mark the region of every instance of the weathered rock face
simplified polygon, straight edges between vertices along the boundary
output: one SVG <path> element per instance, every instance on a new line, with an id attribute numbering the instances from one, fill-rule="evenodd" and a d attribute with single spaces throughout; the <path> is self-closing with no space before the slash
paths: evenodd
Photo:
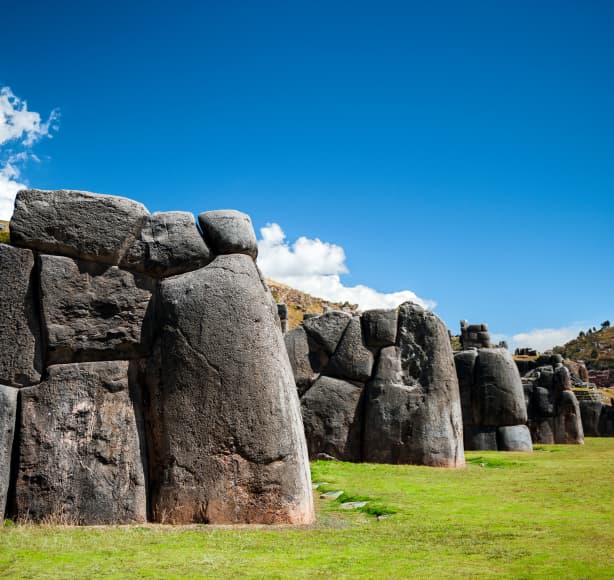
<path id="1" fill-rule="evenodd" d="M 327 369 L 327 374 L 330 376 L 360 382 L 365 382 L 370 378 L 373 367 L 374 359 L 372 352 L 364 346 L 362 339 L 360 318 L 355 317 L 350 320 L 342 337 L 334 353 L 331 357 Z"/>
<path id="2" fill-rule="evenodd" d="M 187 212 L 159 212 L 147 217 L 139 236 L 125 254 L 121 263 L 121 267 L 158 278 L 171 276 L 194 270 L 207 265 L 213 258 L 211 253 L 197 227 L 193 215 Z"/>
<path id="3" fill-rule="evenodd" d="M 363 385 L 358 385 L 337 379 L 321 376 L 302 398 L 301 404 L 309 455 L 314 458 L 323 453 L 344 461 L 359 462 L 362 456 L 361 449 L 363 404 Z"/>
<path id="4" fill-rule="evenodd" d="M 234 210 L 217 210 L 201 213 L 198 218 L 206 243 L 215 254 L 246 254 L 255 259 L 258 251 L 256 238 L 250 217 L 244 213 Z"/>
<path id="5" fill-rule="evenodd" d="M 125 198 L 79 191 L 61 190 L 56 191 L 26 190 L 18 193 L 10 226 L 12 242 L 16 245 L 26 247 L 46 253 L 57 254 L 114 265 L 118 264 L 126 248 L 130 246 L 138 235 L 148 213 L 145 207 L 139 203 Z"/>
<path id="6" fill-rule="evenodd" d="M 465 448 L 472 450 L 498 450 L 531 451 L 531 445 L 526 445 L 526 435 L 530 432 L 523 428 L 527 420 L 527 404 L 526 397 L 532 397 L 532 393 L 525 393 L 519 373 L 509 352 L 502 348 L 483 348 L 457 352 L 454 358 L 460 387 L 462 404 Z"/>
<path id="7" fill-rule="evenodd" d="M 132 404 L 140 398 L 136 381 L 127 361 L 114 361 L 50 366 L 48 379 L 39 385 L 21 390 L 21 405 L 19 461 L 16 485 L 16 504 L 18 517 L 27 517 L 37 521 L 47 519 L 84 524 L 130 523 L 146 521 L 146 491 L 143 464 L 143 432 L 139 428 L 139 409 Z"/>
<path id="8" fill-rule="evenodd" d="M 474 383 L 472 395 L 472 403 L 473 413 L 476 424 L 484 426 L 510 426 L 523 424 L 527 423 L 527 413 L 521 379 L 511 355 L 506 349 L 480 349 L 476 364 L 476 379 Z"/>
<path id="9" fill-rule="evenodd" d="M 570 390 L 566 390 L 559 394 L 556 405 L 557 412 L 554 418 L 554 437 L 556 443 L 567 444 L 584 444 L 584 434 L 582 426 L 580 408 L 575 394 Z"/>
<path id="10" fill-rule="evenodd" d="M 299 394 L 300 397 L 309 389 L 318 378 L 328 362 L 328 356 L 324 352 L 307 334 L 303 327 L 297 327 L 285 335 L 285 343 Z"/>
<path id="11" fill-rule="evenodd" d="M 530 394 L 527 399 L 528 425 L 534 443 L 547 444 L 583 444 L 584 436 L 580 406 L 574 393 L 571 389 L 570 371 L 559 362 L 555 362 L 555 366 L 545 365 L 531 371 L 523 378 L 525 382 L 525 391 Z"/>
<path id="12" fill-rule="evenodd" d="M 249 217 L 236 211 L 208 212 L 200 217 L 212 246 L 207 246 L 191 214 L 172 212 L 150 215 L 142 205 L 126 199 L 83 192 L 30 190 L 18 193 L 11 229 L 13 243 L 25 248 L 0 244 L 0 431 L 0 511 L 7 502 L 10 517 L 85 524 L 114 524 L 146 521 L 147 517 L 169 522 L 266 523 L 310 523 L 314 516 L 308 459 L 297 394 L 275 304 L 253 259 L 258 249 Z M 304 389 L 310 388 L 329 358 L 304 330 L 293 337 L 295 363 L 305 363 Z M 318 352 L 311 359 L 310 344 Z"/>
<path id="13" fill-rule="evenodd" d="M 35 384 L 39 381 L 42 370 L 42 353 L 34 271 L 34 255 L 28 250 L 20 249 L 4 244 L 0 245 L 0 382 L 17 387 Z"/>
<path id="14" fill-rule="evenodd" d="M 42 255 L 40 279 L 43 324 L 48 351 L 49 363 L 55 363 L 138 358 L 146 355 L 149 350 L 150 337 L 143 328 L 155 287 L 151 279 L 110 266 L 55 256 Z"/>
<path id="15" fill-rule="evenodd" d="M 314 367 L 309 362 L 309 357 L 327 352 L 330 356 L 328 363 L 320 357 L 319 379 L 302 394 L 301 405 L 310 456 L 315 458 L 323 452 L 340 460 L 419 464 L 452 467 L 464 466 L 460 401 L 452 353 L 446 328 L 436 316 L 409 302 L 395 311 L 368 311 L 360 318 L 334 312 L 304 320 L 303 325 L 308 336 L 313 339 L 306 354 L 304 338 L 300 357 L 296 357 L 297 350 L 293 344 L 289 346 L 294 373 L 300 383 L 309 383 L 304 379 Z"/>
<path id="16" fill-rule="evenodd" d="M 310 523 L 314 517 L 306 449 L 294 380 L 277 321 L 276 306 L 252 259 L 244 255 L 219 256 L 205 268 L 164 280 L 160 287 L 159 308 L 161 328 L 159 347 L 160 364 L 150 381 L 147 412 L 151 438 L 150 454 L 151 460 L 152 507 L 154 519 L 178 523 L 200 522 L 219 523 Z"/>
<path id="17" fill-rule="evenodd" d="M 0 385 L 0 521 L 2 521 L 4 516 L 10 480 L 10 471 L 17 410 L 17 389 Z"/>
<path id="18" fill-rule="evenodd" d="M 304 319 L 303 324 L 306 331 L 311 338 L 324 349 L 327 354 L 331 355 L 335 352 L 340 341 L 346 329 L 352 318 L 350 315 L 343 312 L 333 311 L 329 311 L 320 316 L 315 316 Z"/>
<path id="19" fill-rule="evenodd" d="M 376 309 L 365 311 L 361 317 L 361 321 L 366 345 L 370 347 L 385 347 L 394 345 L 396 341 L 397 328 L 398 324 L 398 314 L 396 310 Z"/>

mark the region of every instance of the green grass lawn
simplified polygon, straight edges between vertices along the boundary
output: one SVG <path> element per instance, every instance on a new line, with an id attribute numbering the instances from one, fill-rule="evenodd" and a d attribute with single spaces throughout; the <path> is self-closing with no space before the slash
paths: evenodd
<path id="1" fill-rule="evenodd" d="M 0 530 L 0 576 L 15 577 L 75 578 L 103 576 L 120 577 L 250 577 L 254 578 L 341 577 L 500 577 L 614 578 L 614 439 L 588 439 L 586 446 L 541 446 L 532 454 L 481 452 L 467 453 L 468 467 L 458 471 L 423 467 L 319 462 L 312 465 L 313 481 L 329 483 L 323 490 L 344 490 L 347 499 L 367 497 L 372 500 L 361 513 L 341 510 L 339 501 L 318 501 L 318 524 L 312 528 L 266 527 L 233 529 L 202 526 L 183 527 L 155 526 L 88 528 L 9 525 Z"/>

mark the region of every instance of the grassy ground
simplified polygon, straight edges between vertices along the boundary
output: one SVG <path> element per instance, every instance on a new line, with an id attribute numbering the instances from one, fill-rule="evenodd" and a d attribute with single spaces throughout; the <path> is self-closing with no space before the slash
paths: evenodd
<path id="1" fill-rule="evenodd" d="M 454 471 L 422 467 L 317 462 L 312 467 L 314 481 L 329 482 L 322 490 L 343 490 L 350 499 L 365 497 L 372 499 L 363 512 L 341 511 L 339 502 L 318 500 L 318 524 L 312 528 L 259 528 L 227 529 L 202 526 L 186 527 L 149 526 L 98 528 L 63 528 L 25 525 L 0 528 L 0 576 L 58 578 L 109 577 L 250 577 L 254 578 L 347 577 L 438 577 L 595 578 L 614 577 L 614 439 L 589 439 L 585 446 L 542 446 L 532 454 L 468 452 L 468 469 Z"/>

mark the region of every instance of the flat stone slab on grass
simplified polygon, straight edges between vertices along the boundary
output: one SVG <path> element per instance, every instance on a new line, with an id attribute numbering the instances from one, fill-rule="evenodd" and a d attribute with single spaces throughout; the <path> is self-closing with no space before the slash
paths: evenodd
<path id="1" fill-rule="evenodd" d="M 335 500 L 339 498 L 344 492 L 341 490 L 337 491 L 326 492 L 320 495 L 320 499 L 325 500 Z"/>
<path id="2" fill-rule="evenodd" d="M 356 501 L 352 502 L 345 502 L 340 504 L 340 508 L 346 510 L 353 510 L 362 508 L 366 506 L 369 502 L 367 501 Z"/>

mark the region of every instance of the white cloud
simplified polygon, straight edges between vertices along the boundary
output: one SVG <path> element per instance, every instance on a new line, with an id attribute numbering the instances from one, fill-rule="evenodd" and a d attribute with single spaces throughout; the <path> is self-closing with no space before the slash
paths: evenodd
<path id="1" fill-rule="evenodd" d="M 30 150 L 35 143 L 45 137 L 51 137 L 51 130 L 57 130 L 58 111 L 52 111 L 47 120 L 43 122 L 40 113 L 28 110 L 27 102 L 14 95 L 10 87 L 1 87 L 0 92 L 0 155 L 0 219 L 10 219 L 13 211 L 13 206 L 16 193 L 28 185 L 21 177 L 21 171 L 20 166 L 30 160 L 38 161 L 38 159 Z"/>
<path id="2" fill-rule="evenodd" d="M 302 236 L 290 245 L 281 227 L 273 222 L 260 230 L 262 237 L 259 241 L 258 263 L 265 276 L 317 297 L 334 302 L 347 302 L 359 305 L 361 310 L 376 308 L 394 308 L 406 301 L 411 301 L 429 309 L 435 308 L 435 302 L 418 297 L 414 292 L 407 290 L 389 293 L 383 293 L 363 285 L 345 286 L 341 280 L 341 274 L 348 273 L 345 252 L 342 247 L 319 239 L 312 239 Z"/>
<path id="3" fill-rule="evenodd" d="M 521 347 L 530 347 L 542 352 L 556 346 L 562 346 L 567 342 L 577 337 L 578 333 L 582 330 L 586 328 L 586 324 L 574 324 L 558 328 L 553 328 L 535 329 L 528 332 L 520 333 L 513 335 L 512 339 L 514 348 Z"/>

